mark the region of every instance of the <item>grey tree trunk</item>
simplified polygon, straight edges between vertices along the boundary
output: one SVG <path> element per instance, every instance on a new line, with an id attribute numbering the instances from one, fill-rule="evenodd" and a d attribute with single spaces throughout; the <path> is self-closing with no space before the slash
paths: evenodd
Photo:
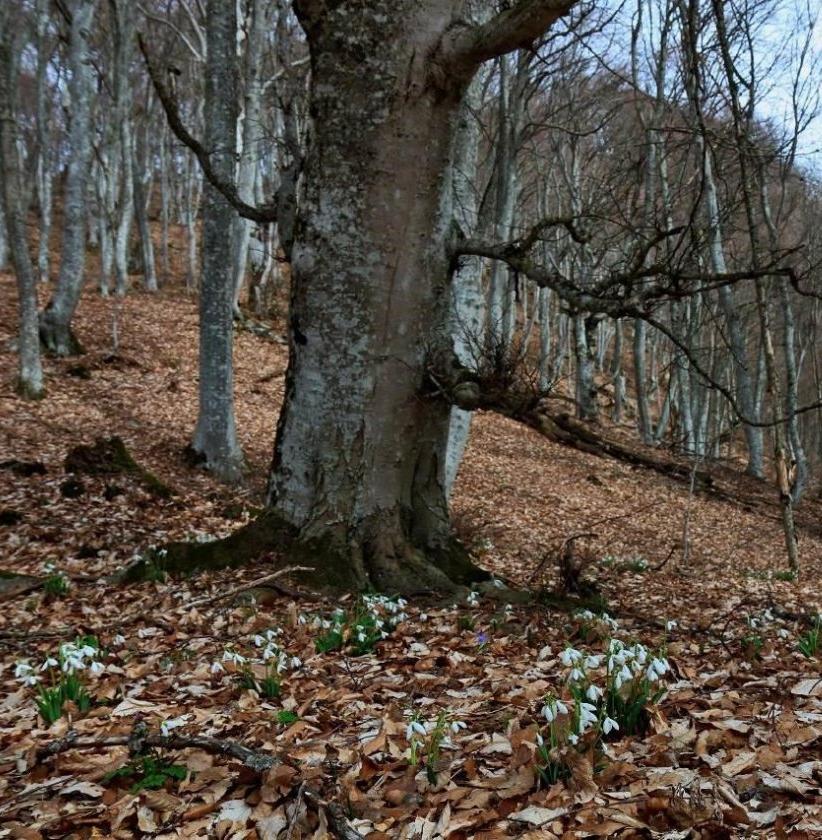
<path id="1" fill-rule="evenodd" d="M 6 269 L 8 262 L 8 235 L 4 209 L 3 208 L 3 202 L 0 200 L 0 272 Z"/>
<path id="2" fill-rule="evenodd" d="M 744 330 L 732 285 L 722 285 L 718 292 L 719 302 L 728 330 L 728 341 L 733 361 L 737 400 L 741 409 L 748 418 L 757 420 L 753 378 L 750 371 Z M 727 270 L 721 231 L 719 205 L 710 149 L 705 146 L 704 138 L 697 138 L 702 154 L 705 197 L 708 220 L 709 247 L 712 269 L 719 274 Z M 764 448 L 762 428 L 743 422 L 748 454 L 747 473 L 760 478 L 764 476 Z"/>
<path id="3" fill-rule="evenodd" d="M 312 67 L 310 148 L 304 166 L 305 185 L 293 241 L 290 360 L 269 488 L 269 504 L 273 513 L 297 530 L 332 583 L 355 587 L 371 584 L 384 591 L 412 591 L 464 581 L 474 569 L 455 553 L 448 520 L 444 468 L 451 413 L 449 402 L 426 388 L 432 353 L 452 357 L 448 247 L 452 216 L 451 161 L 462 96 L 481 57 L 492 57 L 494 49 L 450 53 L 447 32 L 461 3 L 457 0 L 406 0 L 352 5 L 300 2 L 297 7 L 311 47 Z M 543 3 L 526 4 L 535 18 L 550 23 Z M 522 42 L 522 36 L 495 51 L 510 51 Z"/>
<path id="4" fill-rule="evenodd" d="M 38 0 L 35 8 L 36 22 L 37 64 L 36 73 L 36 129 L 38 145 L 37 180 L 37 188 L 39 211 L 38 273 L 41 283 L 49 280 L 49 244 L 51 229 L 52 213 L 51 139 L 49 127 L 49 107 L 47 97 L 47 72 L 51 49 L 48 39 L 49 15 L 49 0 Z"/>
<path id="5" fill-rule="evenodd" d="M 243 77 L 244 84 L 241 145 L 237 179 L 238 193 L 243 200 L 253 204 L 255 197 L 255 184 L 259 167 L 260 149 L 264 134 L 262 115 L 263 94 L 262 73 L 264 65 L 262 59 L 266 36 L 270 23 L 271 4 L 262 0 L 251 0 L 249 10 L 248 32 L 245 50 Z M 239 300 L 245 278 L 252 222 L 235 215 L 233 238 L 234 305 L 235 311 L 239 312 Z"/>
<path id="6" fill-rule="evenodd" d="M 463 258 L 452 279 L 453 293 L 452 333 L 455 352 L 459 361 L 467 367 L 475 366 L 485 346 L 485 302 L 482 286 L 482 260 L 478 257 Z M 470 86 L 461 109 L 455 144 L 453 169 L 454 217 L 465 235 L 472 235 L 477 223 L 476 177 L 480 135 L 480 125 L 475 116 L 480 102 L 480 79 L 475 79 Z M 471 413 L 455 406 L 451 410 L 450 426 L 446 451 L 445 480 L 446 495 L 449 499 L 470 433 Z"/>
<path id="7" fill-rule="evenodd" d="M 86 194 L 92 149 L 91 114 L 91 101 L 93 93 L 93 73 L 89 43 L 91 24 L 98 0 L 75 0 L 70 4 L 72 15 L 68 63 L 71 76 L 68 87 L 71 109 L 69 140 L 70 155 L 64 193 L 64 218 L 61 262 L 56 289 L 40 319 L 40 339 L 49 351 L 62 356 L 78 353 L 79 345 L 71 330 L 71 321 L 77 306 L 83 286 L 86 252 Z"/>
<path id="8" fill-rule="evenodd" d="M 26 239 L 26 216 L 23 198 L 23 169 L 19 154 L 17 120 L 17 98 L 19 89 L 18 66 L 20 43 L 15 38 L 15 31 L 10 25 L 10 9 L 3 5 L 0 9 L 0 186 L 2 190 L 0 197 L 7 229 L 12 260 L 17 280 L 19 307 L 19 367 L 18 390 L 23 397 L 34 399 L 43 397 L 44 389 L 39 347 L 36 278 Z"/>
<path id="9" fill-rule="evenodd" d="M 243 458 L 236 435 L 233 392 L 233 316 L 232 231 L 234 210 L 215 188 L 207 183 L 204 193 L 203 222 L 203 269 L 200 286 L 199 413 L 191 447 L 203 458 L 206 467 L 222 481 L 233 482 L 242 476 Z M 236 143 L 237 97 L 236 48 L 237 21 L 236 4 L 217 0 L 209 0 L 207 8 L 207 54 L 205 104 L 205 143 L 211 154 L 212 165 L 223 180 L 232 181 L 234 174 L 234 154 Z"/>
<path id="10" fill-rule="evenodd" d="M 141 256 L 144 278 L 144 286 L 147 292 L 156 292 L 158 288 L 154 250 L 148 214 L 150 198 L 150 193 L 145 186 L 150 183 L 151 177 L 152 157 L 147 136 L 143 144 L 146 148 L 141 161 L 138 148 L 134 148 L 134 154 L 132 165 L 134 208 L 140 238 Z"/>

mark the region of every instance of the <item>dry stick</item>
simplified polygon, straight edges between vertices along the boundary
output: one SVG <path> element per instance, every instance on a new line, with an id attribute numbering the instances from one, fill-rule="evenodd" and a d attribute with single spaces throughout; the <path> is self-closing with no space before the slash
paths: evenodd
<path id="1" fill-rule="evenodd" d="M 246 591 L 269 583 L 292 572 L 313 571 L 314 567 L 296 566 L 290 566 L 238 586 L 228 590 L 219 592 L 215 594 L 196 599 L 183 605 L 188 608 L 197 607 L 230 597 Z"/>
<path id="2" fill-rule="evenodd" d="M 339 804 L 326 801 L 307 786 L 303 791 L 303 796 L 313 805 L 324 810 L 328 819 L 330 831 L 341 840 L 363 840 L 364 835 L 355 829 L 345 816 L 343 809 Z"/>
<path id="3" fill-rule="evenodd" d="M 569 544 L 572 545 L 577 540 L 584 538 L 597 538 L 598 534 L 591 532 L 581 532 L 567 537 L 562 543 L 555 556 L 561 558 Z M 540 572 L 552 556 L 550 553 L 546 553 L 531 575 L 528 582 L 529 585 L 533 584 Z"/>
<path id="4" fill-rule="evenodd" d="M 139 732 L 139 724 L 130 735 L 111 736 L 107 738 L 96 738 L 80 737 L 76 730 L 71 730 L 64 736 L 37 750 L 36 759 L 38 763 L 63 752 L 75 749 L 100 749 L 118 746 L 128 746 L 131 752 L 138 754 L 146 748 L 180 750 L 192 748 L 237 759 L 247 767 L 257 772 L 262 772 L 275 766 L 279 761 L 275 756 L 253 750 L 235 741 L 207 736 L 145 735 Z"/>
<path id="5" fill-rule="evenodd" d="M 130 735 L 113 736 L 108 738 L 96 738 L 80 737 L 76 730 L 71 730 L 64 736 L 39 749 L 35 755 L 38 763 L 63 752 L 74 749 L 96 749 L 127 745 L 131 753 L 140 755 L 146 748 L 180 750 L 193 748 L 239 760 L 243 765 L 258 773 L 268 770 L 280 762 L 274 755 L 253 750 L 235 741 L 204 736 L 147 735 L 141 727 L 145 725 L 138 723 Z M 348 821 L 341 806 L 323 799 L 303 783 L 298 793 L 316 807 L 323 809 L 327 815 L 330 831 L 341 840 L 362 840 L 363 836 Z"/>

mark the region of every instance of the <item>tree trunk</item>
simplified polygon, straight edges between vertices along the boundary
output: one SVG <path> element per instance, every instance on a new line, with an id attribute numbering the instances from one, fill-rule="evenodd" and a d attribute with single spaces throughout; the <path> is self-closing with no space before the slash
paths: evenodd
<path id="1" fill-rule="evenodd" d="M 44 390 L 39 348 L 36 281 L 35 271 L 28 249 L 22 188 L 22 166 L 19 153 L 19 140 L 17 126 L 17 94 L 19 87 L 18 72 L 19 44 L 14 43 L 15 35 L 9 23 L 9 10 L 3 7 L 0 11 L 0 185 L 2 192 L 0 199 L 8 232 L 12 262 L 16 273 L 19 303 L 19 369 L 18 390 L 23 397 L 34 399 L 42 397 Z"/>
<path id="2" fill-rule="evenodd" d="M 482 262 L 480 257 L 471 256 L 463 259 L 453 277 L 452 332 L 455 352 L 460 362 L 468 367 L 476 366 L 479 354 L 483 352 L 485 345 L 485 303 L 482 286 Z M 475 79 L 466 95 L 461 111 L 455 144 L 453 172 L 453 184 L 454 216 L 464 234 L 472 235 L 477 223 L 476 179 L 480 132 L 480 125 L 475 116 L 480 102 L 479 80 Z M 451 411 L 449 435 L 447 444 L 445 473 L 446 495 L 450 496 L 469 436 L 472 413 L 454 406 Z"/>
<path id="3" fill-rule="evenodd" d="M 438 77 L 434 52 L 455 8 L 450 0 L 399 3 L 385 16 L 381 3 L 335 8 L 320 25 L 304 19 L 312 51 L 311 142 L 305 165 L 305 189 L 292 252 L 291 353 L 269 489 L 269 507 L 316 547 L 316 559 L 338 585 L 359 588 L 370 584 L 384 591 L 410 591 L 463 583 L 479 572 L 455 551 L 447 514 L 445 465 L 451 406 L 427 385 L 427 364 L 441 351 L 452 354 L 448 240 L 451 230 L 451 155 L 465 80 Z"/>
<path id="4" fill-rule="evenodd" d="M 68 62 L 71 74 L 68 90 L 71 104 L 69 138 L 70 157 L 63 198 L 64 223 L 60 271 L 55 292 L 40 319 L 40 338 L 49 351 L 62 356 L 75 354 L 81 348 L 71 331 L 70 324 L 81 294 L 84 279 L 86 234 L 86 193 L 92 151 L 91 102 L 93 91 L 93 70 L 89 42 L 92 22 L 97 0 L 76 0 L 71 6 L 72 16 Z"/>
<path id="5" fill-rule="evenodd" d="M 233 392 L 233 331 L 232 226 L 235 214 L 233 209 L 214 187 L 207 183 L 204 194 L 203 223 L 203 269 L 200 288 L 199 411 L 192 447 L 204 460 L 205 466 L 221 480 L 231 482 L 238 480 L 242 473 L 242 455 L 236 435 Z M 222 177 L 229 181 L 233 179 L 237 113 L 236 40 L 237 25 L 236 5 L 219 0 L 209 0 L 207 21 L 208 53 L 205 100 L 206 148 L 212 150 L 212 164 Z"/>

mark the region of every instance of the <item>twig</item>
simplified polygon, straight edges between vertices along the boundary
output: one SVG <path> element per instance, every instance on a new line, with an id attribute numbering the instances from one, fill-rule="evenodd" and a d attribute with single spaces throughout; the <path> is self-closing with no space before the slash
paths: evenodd
<path id="1" fill-rule="evenodd" d="M 105 749 L 117 746 L 128 746 L 131 754 L 139 754 L 147 748 L 176 750 L 191 749 L 201 749 L 210 753 L 230 757 L 238 760 L 247 767 L 259 773 L 269 769 L 279 762 L 275 756 L 253 750 L 235 741 L 207 736 L 159 735 L 147 735 L 142 733 L 138 724 L 130 735 L 113 736 L 106 738 L 96 738 L 80 737 L 76 730 L 71 730 L 64 736 L 37 750 L 36 759 L 38 763 L 63 752 L 75 749 Z"/>
<path id="2" fill-rule="evenodd" d="M 225 599 L 254 588 L 268 584 L 277 579 L 293 572 L 309 571 L 313 571 L 313 567 L 297 566 L 290 566 L 230 589 L 206 596 L 184 604 L 187 608 L 197 607 L 217 601 Z"/>
<path id="3" fill-rule="evenodd" d="M 347 819 L 342 808 L 339 804 L 324 800 L 315 792 L 306 786 L 303 791 L 303 797 L 316 807 L 324 810 L 327 816 L 330 830 L 332 834 L 341 840 L 362 840 L 363 836 Z"/>
<path id="4" fill-rule="evenodd" d="M 582 532 L 569 536 L 563 541 L 555 555 L 547 553 L 536 567 L 528 581 L 529 585 L 533 584 L 538 575 L 551 557 L 554 556 L 561 558 L 564 554 L 568 546 L 573 544 L 576 540 L 587 538 L 597 538 L 598 534 L 590 532 Z"/>

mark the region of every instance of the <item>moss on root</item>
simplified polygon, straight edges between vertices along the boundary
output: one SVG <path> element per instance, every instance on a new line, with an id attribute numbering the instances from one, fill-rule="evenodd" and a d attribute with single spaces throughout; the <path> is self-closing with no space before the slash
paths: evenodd
<path id="1" fill-rule="evenodd" d="M 176 495 L 174 490 L 136 462 L 121 438 L 114 436 L 109 438 L 97 438 L 93 445 L 82 445 L 75 447 L 68 453 L 64 465 L 66 472 L 81 473 L 92 475 L 130 475 L 137 479 L 150 494 L 162 499 L 168 499 Z"/>
<path id="2" fill-rule="evenodd" d="M 309 567 L 313 571 L 300 573 L 300 582 L 316 591 L 355 592 L 373 588 L 392 593 L 403 594 L 437 590 L 450 590 L 491 579 L 489 573 L 474 564 L 463 546 L 454 537 L 445 545 L 428 552 L 410 549 L 400 557 L 395 553 L 381 556 L 379 561 L 369 556 L 373 551 L 341 539 L 332 532 L 325 536 L 304 538 L 273 511 L 266 511 L 253 521 L 223 539 L 203 543 L 177 542 L 152 550 L 117 576 L 116 581 L 124 583 L 155 579 L 159 573 L 175 576 L 185 576 L 201 571 L 235 568 L 269 555 L 276 557 L 272 568 L 296 565 Z"/>

